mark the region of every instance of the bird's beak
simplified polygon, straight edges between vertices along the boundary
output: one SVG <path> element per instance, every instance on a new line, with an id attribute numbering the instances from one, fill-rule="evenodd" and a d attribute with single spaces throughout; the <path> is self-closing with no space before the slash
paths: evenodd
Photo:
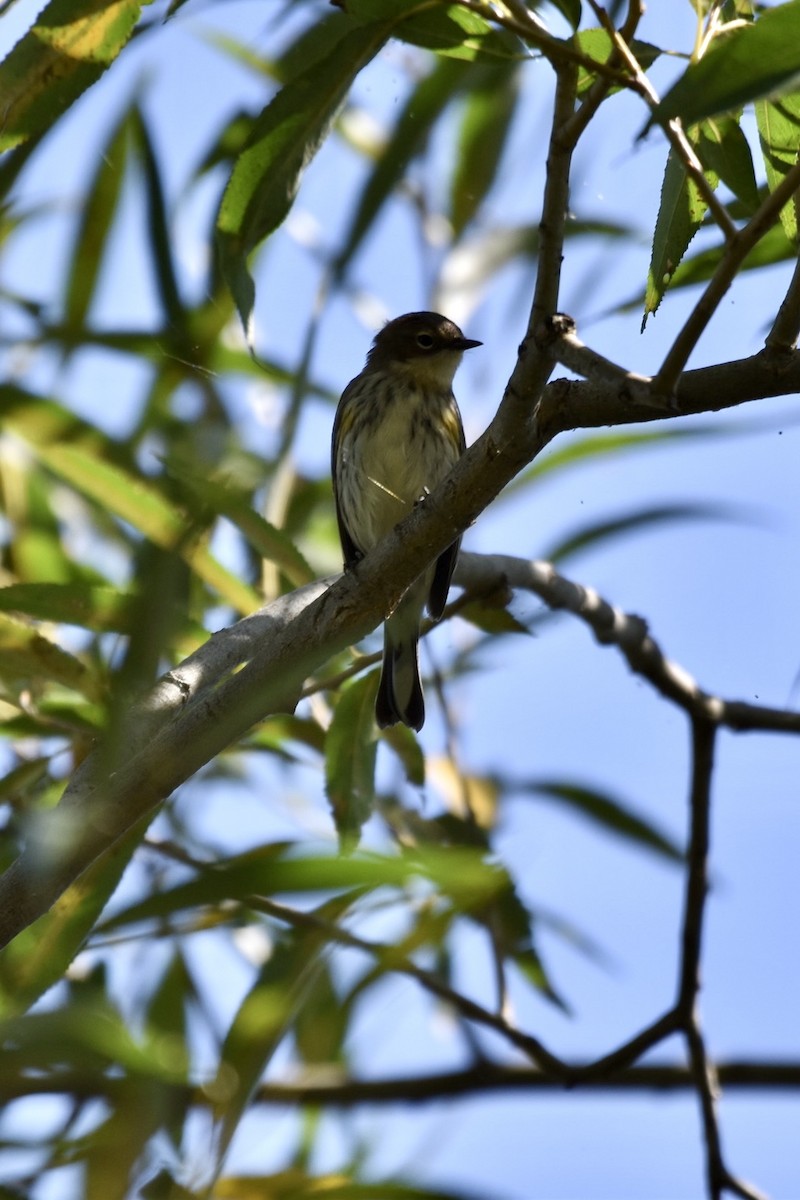
<path id="1" fill-rule="evenodd" d="M 458 340 L 457 349 L 463 351 L 481 346 L 483 343 L 477 340 L 466 338 L 462 338 Z"/>

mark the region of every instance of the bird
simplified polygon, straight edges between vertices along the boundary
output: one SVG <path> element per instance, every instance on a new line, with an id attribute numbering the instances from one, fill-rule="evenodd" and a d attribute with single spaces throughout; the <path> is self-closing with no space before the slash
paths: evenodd
<path id="1" fill-rule="evenodd" d="M 437 312 L 410 312 L 388 322 L 375 336 L 363 370 L 343 389 L 333 425 L 331 460 L 334 497 L 345 570 L 352 570 L 450 471 L 466 448 L 463 424 L 451 384 L 464 352 L 483 343 L 465 336 L 455 323 Z M 417 652 L 424 606 L 435 622 L 443 613 L 460 543 L 458 538 L 414 581 L 385 620 L 383 659 L 375 706 L 376 722 L 381 729 L 401 723 L 418 732 L 426 719 Z"/>

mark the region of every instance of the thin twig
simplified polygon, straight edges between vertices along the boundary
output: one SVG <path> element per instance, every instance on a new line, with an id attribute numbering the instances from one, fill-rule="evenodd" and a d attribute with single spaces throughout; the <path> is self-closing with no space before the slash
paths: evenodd
<path id="1" fill-rule="evenodd" d="M 798 257 L 789 286 L 782 302 L 775 320 L 765 342 L 767 348 L 774 351 L 783 351 L 795 349 L 800 333 L 800 257 Z"/>

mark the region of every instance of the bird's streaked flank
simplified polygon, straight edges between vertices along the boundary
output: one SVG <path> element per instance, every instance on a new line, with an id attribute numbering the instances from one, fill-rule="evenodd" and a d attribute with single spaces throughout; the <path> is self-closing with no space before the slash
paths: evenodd
<path id="1" fill-rule="evenodd" d="M 401 521 L 449 472 L 466 447 L 462 423 L 451 385 L 464 351 L 482 344 L 466 337 L 453 322 L 434 312 L 409 313 L 388 323 L 376 336 L 362 372 L 347 385 L 340 400 L 334 424 L 332 446 L 332 477 L 345 569 L 350 569 Z M 376 701 L 376 719 L 381 728 L 401 722 L 418 731 L 424 723 L 425 712 L 418 662 L 418 643 L 422 614 L 426 603 L 431 619 L 438 620 L 443 613 L 459 547 L 457 540 L 411 585 L 385 622 L 383 667 Z"/>

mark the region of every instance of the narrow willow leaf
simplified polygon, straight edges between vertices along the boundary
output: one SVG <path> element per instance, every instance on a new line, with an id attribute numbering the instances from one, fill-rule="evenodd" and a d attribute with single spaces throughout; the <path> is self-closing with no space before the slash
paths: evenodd
<path id="1" fill-rule="evenodd" d="M 172 249 L 172 237 L 160 169 L 155 150 L 142 111 L 137 106 L 133 111 L 131 123 L 136 145 L 142 165 L 147 206 L 147 218 L 149 243 L 160 300 L 166 321 L 175 330 L 185 329 L 187 318 L 179 291 Z"/>
<path id="2" fill-rule="evenodd" d="M 23 1012 L 60 979 L 74 957 L 84 946 L 89 933 L 109 899 L 153 818 L 153 814 L 148 814 L 110 848 L 98 857 L 76 882 L 66 889 L 48 912 L 19 934 L 0 953 L 0 1016 Z"/>
<path id="3" fill-rule="evenodd" d="M 0 588 L 0 610 L 12 613 L 17 612 L 36 619 L 73 625 L 101 632 L 128 632 L 136 598 L 134 594 L 108 586 L 77 582 L 63 583 L 34 583 L 14 584 Z"/>
<path id="4" fill-rule="evenodd" d="M 12 50 L 0 66 L 0 93 L 3 97 L 3 119 L 0 134 L 0 150 L 10 148 L 50 128 L 73 102 L 102 75 L 127 43 L 140 16 L 142 5 L 139 0 L 51 0 L 30 30 Z"/>
<path id="5" fill-rule="evenodd" d="M 568 806 L 615 835 L 644 847 L 673 862 L 682 862 L 685 856 L 676 842 L 628 805 L 614 795 L 564 780 L 536 780 L 523 785 L 522 791 Z"/>
<path id="6" fill-rule="evenodd" d="M 530 56 L 522 41 L 507 30 L 495 28 L 486 18 L 457 4 L 420 4 L 419 0 L 347 0 L 347 12 L 356 21 L 378 22 L 390 19 L 397 23 L 392 35 L 400 40 L 446 55 L 472 62 L 480 58 L 517 59 Z"/>
<path id="7" fill-rule="evenodd" d="M 413 880 L 424 879 L 465 909 L 481 904 L 501 889 L 502 881 L 497 870 L 481 853 L 453 846 L 417 848 L 413 857 L 371 854 L 359 851 L 350 856 L 318 855 L 291 855 L 285 846 L 274 844 L 257 851 L 218 863 L 187 883 L 180 884 L 132 905 L 103 923 L 103 933 L 140 921 L 165 918 L 187 909 L 204 908 L 228 900 L 246 901 L 254 895 L 301 894 L 332 890 L 368 890 L 382 887 L 402 889 Z"/>
<path id="8" fill-rule="evenodd" d="M 355 28 L 343 18 L 342 35 L 329 54 L 289 82 L 264 109 L 255 124 L 245 149 L 239 154 L 222 199 L 217 218 L 217 232 L 222 268 L 251 346 L 254 285 L 247 266 L 248 254 L 284 220 L 292 205 L 304 171 L 320 147 L 357 74 L 376 54 L 391 33 L 391 22 L 384 21 Z"/>
<path id="9" fill-rule="evenodd" d="M 790 0 L 771 9 L 762 9 L 756 20 L 717 38 L 703 58 L 690 64 L 682 76 L 657 105 L 648 124 L 677 117 L 687 126 L 721 113 L 731 112 L 754 100 L 795 91 L 800 75 L 800 1 Z"/>
<path id="10" fill-rule="evenodd" d="M 168 464 L 169 473 L 176 476 L 190 488 L 195 497 L 217 514 L 226 516 L 240 531 L 258 555 L 279 567 L 296 587 L 315 579 L 315 575 L 305 558 L 286 534 L 268 522 L 254 510 L 249 496 L 226 481 L 199 477 L 195 471 L 171 458 Z"/>
<path id="11" fill-rule="evenodd" d="M 105 144 L 99 151 L 97 169 L 87 188 L 69 265 L 64 297 L 64 318 L 67 325 L 77 330 L 83 326 L 93 299 L 109 235 L 117 210 L 125 171 L 130 120 L 127 110 L 113 128 Z"/>
<path id="12" fill-rule="evenodd" d="M 619 517 L 604 521 L 593 522 L 579 529 L 543 551 L 543 557 L 548 561 L 560 563 L 580 552 L 612 539 L 664 525 L 671 525 L 681 521 L 714 520 L 741 520 L 743 515 L 729 506 L 695 503 L 676 503 L 645 507 Z"/>
<path id="13" fill-rule="evenodd" d="M 273 1055 L 312 995 L 321 972 L 325 971 L 325 959 L 329 946 L 329 937 L 324 928 L 297 928 L 288 930 L 278 943 L 242 1002 L 228 1030 L 221 1051 L 216 1081 L 207 1086 L 216 1101 L 214 1157 L 219 1168 L 252 1094 Z M 323 922 L 337 923 L 352 905 L 354 897 L 347 895 L 330 899 L 311 912 Z"/>
<path id="14" fill-rule="evenodd" d="M 669 446 L 675 443 L 729 436 L 750 436 L 752 431 L 738 425 L 716 422 L 712 424 L 694 424 L 690 426 L 600 433 L 596 432 L 571 438 L 562 446 L 551 448 L 509 485 L 499 499 L 545 479 L 554 472 L 559 475 L 568 469 L 621 453 L 627 453 Z"/>
<path id="15" fill-rule="evenodd" d="M 115 463 L 123 455 L 119 446 L 57 405 L 9 387 L 4 392 L 4 426 L 25 441 L 43 464 L 78 491 L 128 523 L 162 548 L 178 552 L 193 569 L 224 601 L 244 614 L 259 608 L 260 600 L 256 592 L 223 567 L 192 534 L 185 515 L 160 494 L 153 482 Z"/>
<path id="16" fill-rule="evenodd" d="M 326 792 L 342 847 L 349 850 L 358 842 L 361 828 L 372 813 L 375 796 L 375 769 L 377 750 L 377 731 L 374 718 L 374 708 L 379 672 L 373 671 L 342 688 L 326 738 L 325 749 Z"/>
<path id="17" fill-rule="evenodd" d="M 774 191 L 797 161 L 800 154 L 800 92 L 795 92 L 773 101 L 759 101 L 755 107 L 759 136 L 769 190 Z M 787 238 L 796 245 L 798 238 L 798 194 L 796 193 L 781 211 L 780 219 Z"/>
<path id="18" fill-rule="evenodd" d="M 506 66 L 494 66 L 484 69 L 468 92 L 465 102 L 458 142 L 457 157 L 451 185 L 451 223 L 456 237 L 460 237 L 493 185 L 509 132 L 518 97 L 518 73 Z"/>
<path id="19" fill-rule="evenodd" d="M 606 64 L 613 53 L 613 42 L 607 31 L 599 27 L 582 30 L 573 39 L 582 53 L 600 64 Z M 645 71 L 663 52 L 660 48 L 650 43 L 634 39 L 630 47 L 640 66 Z M 598 77 L 597 73 L 581 66 L 578 73 L 577 92 L 579 97 L 583 96 L 595 82 Z M 610 88 L 610 94 L 621 89 L 617 86 Z"/>
<path id="20" fill-rule="evenodd" d="M 0 612 L 0 678 L 13 689 L 37 679 L 60 684 L 91 699 L 99 699 L 103 694 L 103 684 L 86 664 L 43 634 L 37 627 Z"/>
<path id="21" fill-rule="evenodd" d="M 653 242 L 650 266 L 648 271 L 642 329 L 650 314 L 656 311 L 690 243 L 700 226 L 707 209 L 707 204 L 694 182 L 689 177 L 682 162 L 674 150 L 670 149 L 666 166 Z M 716 187 L 719 179 L 713 172 L 705 172 L 705 176 L 711 187 Z M 690 141 L 695 145 L 698 134 L 689 132 Z"/>
<path id="22" fill-rule="evenodd" d="M 397 120 L 387 143 L 372 170 L 355 207 L 354 215 L 335 264 L 336 271 L 341 277 L 353 258 L 393 189 L 401 180 L 408 165 L 424 146 L 431 131 L 443 111 L 468 81 L 470 71 L 461 63 L 445 59 L 437 62 L 432 70 L 414 88 Z"/>
<path id="23" fill-rule="evenodd" d="M 414 732 L 405 725 L 399 724 L 382 731 L 381 736 L 385 744 L 389 746 L 402 764 L 406 779 L 411 784 L 418 787 L 424 786 L 426 777 L 425 762 L 425 755 Z"/>
<path id="24" fill-rule="evenodd" d="M 748 215 L 752 215 L 758 206 L 759 194 L 750 146 L 740 127 L 738 118 L 721 116 L 704 121 L 699 127 L 696 146 L 701 162 L 720 179 L 741 202 Z"/>

